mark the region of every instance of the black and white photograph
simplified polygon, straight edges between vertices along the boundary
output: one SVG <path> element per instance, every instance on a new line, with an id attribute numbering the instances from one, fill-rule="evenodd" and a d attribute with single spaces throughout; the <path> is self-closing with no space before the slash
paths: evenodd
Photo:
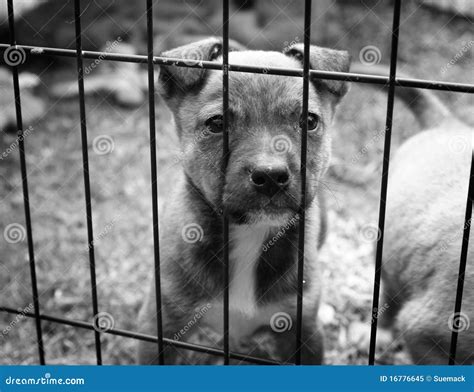
<path id="1" fill-rule="evenodd" d="M 0 365 L 361 365 L 474 365 L 474 254 L 471 221 L 474 192 L 474 23 L 474 1 L 463 0 L 0 0 Z"/>

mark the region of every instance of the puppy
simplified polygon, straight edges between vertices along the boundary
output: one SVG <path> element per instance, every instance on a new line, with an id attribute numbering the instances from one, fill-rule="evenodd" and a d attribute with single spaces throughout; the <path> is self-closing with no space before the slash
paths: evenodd
<path id="1" fill-rule="evenodd" d="M 471 233 L 461 314 L 453 314 L 454 310 L 470 172 L 474 133 L 473 129 L 457 119 L 430 90 L 418 90 L 399 87 L 395 91 L 413 111 L 424 131 L 410 138 L 400 147 L 391 161 L 388 189 L 382 273 L 384 294 L 381 304 L 389 306 L 381 318 L 382 325 L 394 328 L 396 338 L 404 341 L 415 364 L 448 364 L 452 329 L 457 329 L 459 333 L 456 359 L 458 364 L 474 363 L 474 328 L 468 326 L 474 319 L 474 247 Z M 379 66 L 370 67 L 365 71 L 387 75 L 389 71 Z M 362 69 L 356 66 L 351 70 L 358 72 Z"/>
<path id="2" fill-rule="evenodd" d="M 230 347 L 232 351 L 264 357 L 284 362 L 293 362 L 295 350 L 298 219 L 302 109 L 302 78 L 234 72 L 229 73 L 229 153 L 227 171 L 222 173 L 222 71 L 169 66 L 161 68 L 159 78 L 163 96 L 174 115 L 182 150 L 182 172 L 174 180 L 174 191 L 160 217 L 163 327 L 165 338 L 208 345 L 222 349 L 224 273 L 221 211 L 226 211 L 230 221 Z M 307 183 L 307 204 L 302 361 L 307 364 L 321 364 L 323 357 L 323 337 L 317 322 L 317 315 L 321 285 L 316 263 L 318 249 L 322 242 L 325 224 L 320 181 L 327 169 L 330 157 L 330 127 L 336 106 L 347 90 L 346 82 L 311 80 L 309 96 Z M 302 68 L 303 45 L 295 45 L 284 53 L 243 50 L 238 44 L 231 43 L 230 63 L 269 67 Z M 219 39 L 211 38 L 163 53 L 164 57 L 222 62 L 222 45 Z M 348 71 L 349 55 L 345 52 L 311 46 L 311 68 L 332 71 Z M 141 311 L 140 328 L 143 333 L 156 335 L 156 312 L 153 282 L 149 296 Z M 215 359 L 199 353 L 199 358 L 190 359 L 187 353 L 174 347 L 164 345 L 165 363 L 215 363 Z M 158 350 L 156 344 L 140 343 L 137 361 L 141 364 L 156 364 Z"/>

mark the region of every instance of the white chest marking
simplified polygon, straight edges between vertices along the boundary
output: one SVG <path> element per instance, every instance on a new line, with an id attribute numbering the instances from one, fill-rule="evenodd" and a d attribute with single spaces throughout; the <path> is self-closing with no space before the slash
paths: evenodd
<path id="1" fill-rule="evenodd" d="M 269 233 L 269 227 L 248 225 L 236 225 L 230 227 L 230 251 L 229 255 L 230 269 L 230 275 L 229 298 L 230 310 L 236 311 L 248 317 L 254 317 L 257 309 L 256 290 L 256 269 L 258 260 L 262 251 L 262 247 Z"/>

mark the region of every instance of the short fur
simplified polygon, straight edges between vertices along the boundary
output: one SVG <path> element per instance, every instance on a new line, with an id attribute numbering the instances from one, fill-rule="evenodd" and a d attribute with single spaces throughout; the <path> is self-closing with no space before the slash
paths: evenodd
<path id="1" fill-rule="evenodd" d="M 450 319 L 453 315 L 455 301 L 472 153 L 474 145 L 474 130 L 457 119 L 431 91 L 397 88 L 396 92 L 414 112 L 425 130 L 406 141 L 396 153 L 391 162 L 388 190 L 382 274 L 384 286 L 384 297 L 382 304 L 388 305 L 388 310 L 382 314 L 383 325 L 393 327 L 398 339 L 403 339 L 415 364 L 448 364 L 451 339 Z M 474 248 L 472 234 L 467 261 L 461 319 L 456 358 L 458 364 L 474 363 L 474 327 L 463 330 L 469 322 L 474 323 Z M 370 67 L 355 65 L 351 71 L 388 74 L 388 70 L 380 66 Z"/>
<path id="2" fill-rule="evenodd" d="M 190 342 L 196 342 L 222 348 L 222 306 L 224 274 L 221 211 L 226 210 L 230 222 L 230 347 L 232 351 L 266 357 L 285 362 L 294 362 L 295 347 L 298 225 L 297 213 L 299 204 L 301 135 L 299 120 L 302 108 L 302 78 L 229 72 L 229 142 L 230 152 L 226 173 L 222 173 L 222 135 L 210 133 L 205 124 L 206 120 L 222 113 L 222 72 L 197 68 L 162 67 L 160 74 L 161 91 L 174 115 L 183 153 L 183 170 L 176 182 L 174 192 L 160 218 L 164 337 Z M 321 117 L 321 129 L 308 134 L 307 191 L 304 310 L 302 359 L 305 364 L 321 364 L 323 356 L 323 338 L 316 320 L 321 286 L 317 267 L 318 239 L 323 239 L 324 211 L 320 207 L 320 181 L 329 164 L 330 152 L 329 127 L 332 121 L 335 106 L 347 89 L 344 83 L 316 82 L 310 85 L 309 109 Z M 230 64 L 301 68 L 301 47 L 292 48 L 287 54 L 273 52 L 247 51 L 231 41 Z M 269 198 L 256 192 L 248 179 L 257 165 L 287 165 L 290 175 L 288 189 Z M 212 38 L 163 53 L 164 57 L 222 62 L 222 45 L 219 39 Z M 312 47 L 310 61 L 325 70 L 347 70 L 350 64 L 347 53 Z M 156 311 L 153 285 L 139 321 L 142 332 L 156 336 Z M 184 351 L 165 346 L 165 363 L 215 363 L 215 359 L 202 354 L 190 359 Z M 139 364 L 156 364 L 158 351 L 155 344 L 140 343 Z M 272 330 L 272 316 L 282 311 L 290 317 L 288 329 L 281 332 Z M 183 239 L 185 225 L 195 225 L 200 239 L 192 242 Z M 286 151 L 278 152 L 272 146 L 274 138 L 282 136 L 291 147 Z"/>

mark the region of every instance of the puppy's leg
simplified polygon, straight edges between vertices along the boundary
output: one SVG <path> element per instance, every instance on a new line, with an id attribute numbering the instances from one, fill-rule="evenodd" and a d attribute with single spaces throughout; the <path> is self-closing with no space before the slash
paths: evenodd
<path id="1" fill-rule="evenodd" d="M 305 365 L 319 365 L 323 363 L 324 355 L 324 335 L 321 325 L 318 320 L 319 302 L 316 298 L 319 298 L 320 292 L 316 285 L 309 288 L 305 295 L 303 305 L 303 310 L 301 342 L 301 363 Z M 279 340 L 277 347 L 282 347 L 281 354 L 283 362 L 287 362 L 294 363 L 296 359 L 296 342 L 297 326 L 296 317 L 293 317 L 293 324 L 290 330 L 282 334 L 277 333 Z"/>
<path id="2" fill-rule="evenodd" d="M 295 363 L 296 347 L 296 326 L 294 323 L 290 330 L 287 331 L 277 332 L 268 327 L 263 328 L 258 331 L 247 344 L 243 351 L 251 355 L 274 360 L 285 363 Z M 307 320 L 303 320 L 302 333 L 301 362 L 306 365 L 317 365 L 322 364 L 324 350 L 322 329 Z"/>
<path id="3" fill-rule="evenodd" d="M 180 302 L 179 307 L 175 301 L 168 299 L 173 298 L 177 299 L 179 297 L 168 291 L 168 286 L 162 284 L 162 301 L 161 306 L 163 325 L 163 337 L 170 339 L 182 338 L 176 335 L 186 324 L 189 319 L 186 312 L 180 310 L 185 308 Z M 157 337 L 157 316 L 155 294 L 155 283 L 151 284 L 148 292 L 147 299 L 140 312 L 138 327 L 139 332 L 148 335 Z M 140 341 L 138 347 L 137 363 L 141 365 L 155 365 L 159 363 L 159 349 L 157 343 L 145 341 Z M 183 359 L 179 349 L 169 345 L 165 345 L 161 349 L 164 354 L 165 364 L 169 365 L 181 363 Z"/>
<path id="4" fill-rule="evenodd" d="M 319 365 L 323 363 L 324 351 L 324 337 L 322 329 L 312 321 L 311 325 L 307 320 L 303 324 L 302 343 L 301 360 L 303 365 Z"/>
<path id="5" fill-rule="evenodd" d="M 398 315 L 396 326 L 396 334 L 404 341 L 406 348 L 409 352 L 415 364 L 425 364 L 440 365 L 448 363 L 450 344 L 451 331 L 448 326 L 449 312 L 434 306 L 433 293 L 429 293 L 423 298 L 416 297 L 406 303 L 403 307 Z"/>
<path id="6" fill-rule="evenodd" d="M 159 351 L 163 349 L 163 353 L 165 360 L 165 364 L 169 365 L 178 363 L 179 351 L 174 347 L 166 345 L 160 349 L 156 343 L 145 341 L 140 341 L 138 347 L 137 363 L 141 365 L 155 365 L 159 364 Z M 156 312 L 150 312 L 149 308 L 155 308 L 149 303 L 142 311 L 140 318 L 140 332 L 153 336 L 157 336 L 157 321 Z M 170 314 L 167 312 L 165 307 L 162 307 L 163 320 L 165 321 L 163 325 L 163 335 L 168 338 L 172 335 L 172 331 L 178 330 L 179 322 L 172 319 Z"/>

